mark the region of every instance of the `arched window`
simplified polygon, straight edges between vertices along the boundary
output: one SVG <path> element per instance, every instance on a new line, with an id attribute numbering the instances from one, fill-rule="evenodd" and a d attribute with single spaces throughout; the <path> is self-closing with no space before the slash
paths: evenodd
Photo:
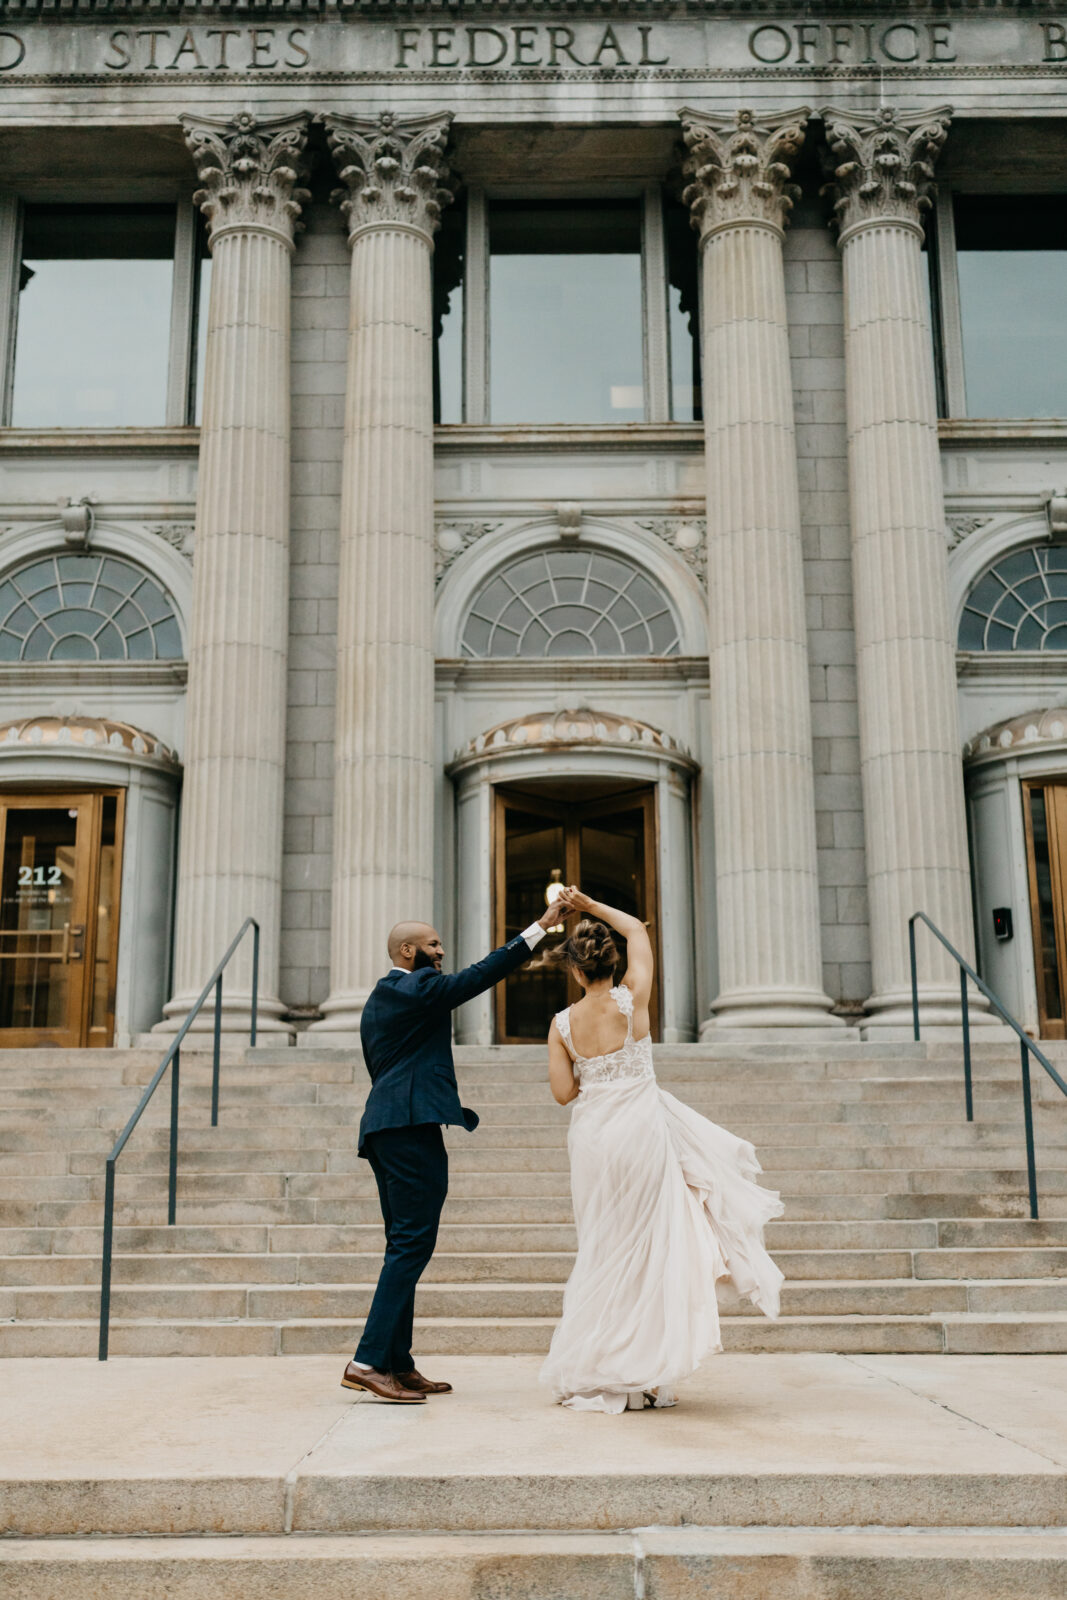
<path id="1" fill-rule="evenodd" d="M 1067 543 L 1036 545 L 1012 552 L 999 559 L 977 582 L 968 595 L 959 627 L 958 648 L 969 651 L 1067 651 Z"/>
<path id="2" fill-rule="evenodd" d="M 668 600 L 661 588 L 632 563 L 598 550 L 553 549 L 519 557 L 497 572 L 483 587 L 470 609 L 462 632 L 462 655 L 475 658 L 502 657 L 666 656 L 679 653 L 678 625 Z"/>
<path id="3" fill-rule="evenodd" d="M 0 579 L 0 661 L 67 662 L 181 659 L 181 635 L 173 603 L 158 582 L 132 563 L 109 554 L 71 553 L 38 557 Z"/>

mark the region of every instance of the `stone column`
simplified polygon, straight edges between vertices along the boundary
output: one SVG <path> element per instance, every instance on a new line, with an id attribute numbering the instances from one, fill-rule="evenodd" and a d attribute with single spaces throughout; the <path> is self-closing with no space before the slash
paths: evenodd
<path id="1" fill-rule="evenodd" d="M 822 986 L 809 678 L 799 499 L 782 250 L 785 224 L 796 189 L 789 181 L 791 164 L 803 142 L 808 108 L 757 117 L 745 109 L 728 118 L 685 109 L 681 114 L 688 154 L 685 198 L 700 234 L 704 408 L 706 453 L 711 710 L 711 793 L 714 821 L 720 978 L 713 1028 L 839 1028 Z"/>
<path id="2" fill-rule="evenodd" d="M 932 346 L 924 295 L 921 215 L 931 204 L 934 162 L 946 138 L 950 107 L 922 113 L 823 111 L 844 276 L 847 407 L 859 716 L 873 971 L 870 1026 L 911 1031 L 908 917 L 918 909 L 926 912 L 968 959 L 973 960 L 973 935 L 953 636 L 950 619 Z M 926 1023 L 960 1023 L 958 978 L 950 958 L 920 929 L 921 1000 Z"/>
<path id="3" fill-rule="evenodd" d="M 208 221 L 213 264 L 203 396 L 185 742 L 174 995 L 161 1028 L 174 1030 L 246 916 L 261 922 L 259 1028 L 281 1029 L 278 992 L 288 615 L 290 403 L 290 262 L 305 189 L 299 187 L 309 118 L 303 115 L 263 122 L 243 112 L 233 119 L 183 117 L 186 138 L 203 186 L 195 196 Z M 224 978 L 224 1028 L 245 1031 L 250 1018 L 251 934 Z M 214 1013 L 205 1008 L 199 1026 L 211 1027 Z"/>
<path id="4" fill-rule="evenodd" d="M 374 119 L 330 115 L 323 118 L 343 187 L 338 193 L 351 247 L 351 290 L 341 511 L 331 941 L 331 992 L 315 1032 L 355 1037 L 366 997 L 386 965 L 386 934 L 401 919 L 433 920 L 433 787 L 434 783 L 432 249 L 441 209 L 449 200 L 444 152 L 452 114 L 402 118 L 386 113 Z"/>

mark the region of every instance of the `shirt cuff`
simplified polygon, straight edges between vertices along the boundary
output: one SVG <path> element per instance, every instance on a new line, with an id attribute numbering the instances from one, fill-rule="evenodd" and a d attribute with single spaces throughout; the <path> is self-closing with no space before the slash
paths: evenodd
<path id="1" fill-rule="evenodd" d="M 544 937 L 546 931 L 539 922 L 534 922 L 523 931 L 521 936 L 526 942 L 530 950 L 534 950 Z"/>

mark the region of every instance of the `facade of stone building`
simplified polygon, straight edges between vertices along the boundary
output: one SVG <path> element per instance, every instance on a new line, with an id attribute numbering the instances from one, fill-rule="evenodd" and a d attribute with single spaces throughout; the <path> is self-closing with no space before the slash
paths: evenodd
<path id="1" fill-rule="evenodd" d="M 177 1023 L 246 915 L 262 924 L 261 1027 L 319 1045 L 351 1042 L 397 917 L 434 919 L 454 963 L 469 961 L 538 914 L 553 882 L 574 879 L 646 917 L 658 945 L 657 1036 L 889 1037 L 910 1029 L 907 916 L 926 911 L 1032 1029 L 1062 1038 L 1067 957 L 1067 26 L 1062 5 L 978 4 L 453 0 L 449 3 L 6 0 L 0 8 L 0 735 L 0 1043 L 112 1044 Z M 457 1036 L 472 1044 L 537 1038 L 566 996 L 565 979 L 542 962 L 460 1014 Z M 919 955 L 926 1022 L 959 1024 L 956 970 L 928 940 Z M 223 994 L 226 1029 L 247 1023 L 250 972 L 242 954 Z"/>

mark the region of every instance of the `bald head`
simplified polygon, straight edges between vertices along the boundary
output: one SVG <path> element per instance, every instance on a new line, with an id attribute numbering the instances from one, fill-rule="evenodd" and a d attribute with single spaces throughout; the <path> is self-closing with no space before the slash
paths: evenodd
<path id="1" fill-rule="evenodd" d="M 429 965 L 440 968 L 443 952 L 440 937 L 431 925 L 417 921 L 405 921 L 395 924 L 388 936 L 388 954 L 392 964 L 412 970 L 417 966 Z"/>

